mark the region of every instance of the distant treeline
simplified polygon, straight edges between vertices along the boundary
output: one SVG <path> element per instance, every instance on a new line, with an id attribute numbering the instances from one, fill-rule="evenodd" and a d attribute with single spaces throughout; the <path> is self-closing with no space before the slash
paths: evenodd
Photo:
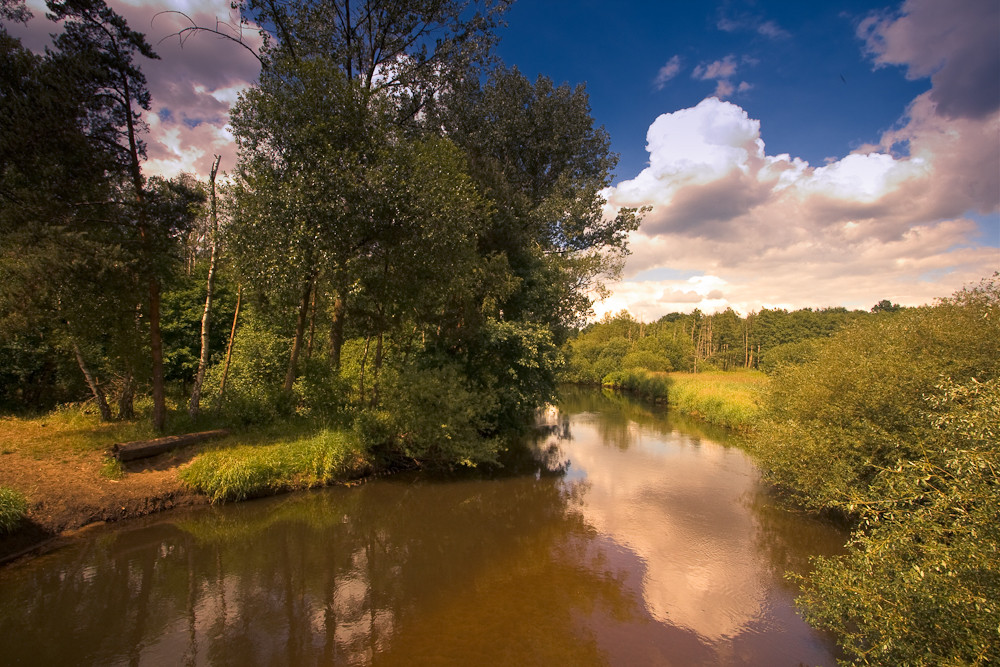
<path id="1" fill-rule="evenodd" d="M 573 382 L 601 384 L 610 372 L 641 368 L 653 372 L 680 371 L 693 372 L 742 369 L 773 370 L 778 364 L 807 360 L 815 349 L 815 341 L 828 337 L 849 324 L 885 313 L 898 312 L 902 307 L 883 299 L 868 311 L 856 310 L 850 311 L 842 307 L 788 311 L 783 309 L 764 309 L 741 316 L 730 308 L 718 314 L 706 315 L 697 309 L 688 314 L 670 313 L 651 323 L 640 322 L 627 312 L 610 315 L 580 330 L 566 346 L 568 361 L 566 379 Z"/>

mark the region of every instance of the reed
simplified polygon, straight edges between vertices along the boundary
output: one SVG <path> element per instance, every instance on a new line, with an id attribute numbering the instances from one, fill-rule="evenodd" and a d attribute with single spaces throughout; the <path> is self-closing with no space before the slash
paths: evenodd
<path id="1" fill-rule="evenodd" d="M 670 373 L 669 378 L 672 382 L 669 398 L 670 407 L 684 413 L 692 415 L 711 423 L 743 431 L 753 430 L 762 416 L 761 400 L 768 383 L 768 376 L 758 371 L 742 370 L 740 371 L 712 372 L 693 374 L 680 372 Z"/>

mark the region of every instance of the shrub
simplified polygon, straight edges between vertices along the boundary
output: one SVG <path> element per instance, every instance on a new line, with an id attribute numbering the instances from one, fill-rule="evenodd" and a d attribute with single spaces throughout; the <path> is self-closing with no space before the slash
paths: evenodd
<path id="1" fill-rule="evenodd" d="M 820 347 L 814 359 L 798 366 L 785 365 L 773 376 L 766 427 L 752 445 L 772 479 L 810 508 L 840 512 L 853 520 L 854 532 L 845 557 L 818 560 L 815 575 L 806 581 L 802 601 L 810 621 L 836 632 L 844 649 L 857 664 L 986 664 L 1000 660 L 997 601 L 1000 597 L 1000 526 L 995 518 L 1000 496 L 1000 288 L 992 280 L 928 307 L 904 310 L 889 317 L 870 318 L 841 331 Z"/>
<path id="2" fill-rule="evenodd" d="M 0 534 L 11 532 L 17 528 L 28 511 L 28 504 L 24 495 L 17 491 L 8 487 L 4 487 L 0 486 Z"/>
<path id="3" fill-rule="evenodd" d="M 247 316 L 243 321 L 234 343 L 231 362 L 226 380 L 225 392 L 222 408 L 224 414 L 230 422 L 240 424 L 263 424 L 271 422 L 291 412 L 287 397 L 283 395 L 282 388 L 289 355 L 289 341 L 264 327 L 251 316 Z M 224 360 L 210 368 L 206 377 L 203 404 L 212 405 L 217 399 L 224 370 Z"/>

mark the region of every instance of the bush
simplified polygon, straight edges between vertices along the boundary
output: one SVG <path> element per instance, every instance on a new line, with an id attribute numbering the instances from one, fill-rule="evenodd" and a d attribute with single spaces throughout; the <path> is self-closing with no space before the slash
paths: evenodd
<path id="1" fill-rule="evenodd" d="M 878 472 L 864 503 L 855 506 L 863 529 L 856 532 L 845 557 L 818 559 L 816 572 L 805 583 L 801 601 L 811 622 L 840 634 L 843 647 L 861 664 L 992 664 L 1000 661 L 1000 527 L 996 513 L 1000 503 L 1000 451 L 1000 381 L 982 383 L 972 380 L 966 384 L 942 383 L 929 403 L 933 411 L 925 415 L 934 431 L 921 456 Z"/>
<path id="2" fill-rule="evenodd" d="M 28 509 L 28 504 L 24 495 L 17 491 L 8 487 L 4 487 L 0 486 L 0 534 L 12 532 L 18 527 L 22 520 L 26 516 Z"/>
<path id="3" fill-rule="evenodd" d="M 266 424 L 290 413 L 289 397 L 283 395 L 282 388 L 288 361 L 289 340 L 265 328 L 250 315 L 243 319 L 234 343 L 231 362 L 226 380 L 225 392 L 222 409 L 224 415 L 232 424 Z M 224 370 L 224 360 L 209 369 L 205 382 L 203 405 L 213 405 L 217 399 Z"/>
<path id="4" fill-rule="evenodd" d="M 371 448 L 382 464 L 389 464 L 400 457 L 420 461 L 435 466 L 449 466 L 453 464 L 472 466 L 496 461 L 498 440 L 487 436 L 494 426 L 493 416 L 496 411 L 496 397 L 472 387 L 456 364 L 443 363 L 437 367 L 409 366 L 384 373 L 382 393 L 382 409 L 366 411 L 360 415 L 356 423 L 356 430 L 364 443 Z"/>
<path id="5" fill-rule="evenodd" d="M 984 664 L 1000 660 L 1000 630 L 997 625 L 1000 595 L 1000 527 L 995 516 L 1000 499 L 1000 288 L 991 280 L 930 307 L 904 310 L 889 317 L 870 318 L 838 333 L 821 346 L 813 360 L 798 366 L 783 366 L 773 377 L 766 427 L 752 446 L 772 479 L 810 508 L 839 512 L 853 520 L 854 531 L 846 556 L 820 560 L 800 599 L 810 620 L 837 633 L 845 650 L 857 664 Z"/>

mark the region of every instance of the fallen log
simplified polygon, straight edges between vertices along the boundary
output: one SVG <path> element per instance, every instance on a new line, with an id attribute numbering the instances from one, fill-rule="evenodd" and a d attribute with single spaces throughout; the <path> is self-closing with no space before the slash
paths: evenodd
<path id="1" fill-rule="evenodd" d="M 113 444 L 111 448 L 112 455 L 122 462 L 154 456 L 178 447 L 192 444 L 215 438 L 223 437 L 229 434 L 228 428 L 209 431 L 157 438 L 156 439 Z"/>

